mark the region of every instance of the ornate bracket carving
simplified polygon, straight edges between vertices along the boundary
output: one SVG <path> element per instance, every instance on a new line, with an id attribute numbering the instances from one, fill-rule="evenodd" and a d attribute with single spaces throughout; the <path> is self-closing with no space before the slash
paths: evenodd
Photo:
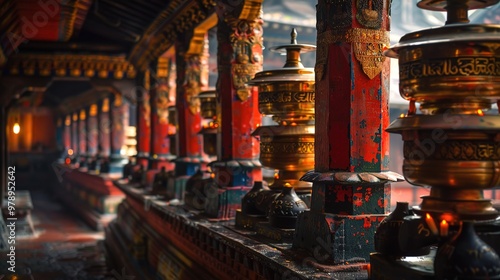
<path id="1" fill-rule="evenodd" d="M 355 28 L 343 33 L 338 33 L 333 30 L 328 30 L 318 35 L 318 43 L 317 58 L 315 70 L 317 80 L 322 80 L 326 67 L 328 52 L 328 46 L 333 43 L 342 42 L 352 44 L 353 49 L 356 59 L 360 63 L 364 73 L 371 79 L 378 75 L 381 72 L 385 58 L 383 54 L 384 49 L 389 46 L 390 42 L 389 31 Z"/>
<path id="2" fill-rule="evenodd" d="M 262 62 L 263 64 L 262 51 L 263 41 L 262 36 L 263 32 L 261 14 L 262 1 L 252 1 L 248 0 L 236 1 L 227 1 L 217 1 L 217 14 L 228 26 L 230 34 L 229 38 L 232 49 L 231 65 L 232 83 L 238 97 L 242 101 L 246 101 L 250 96 L 250 89 L 245 84 L 254 77 L 255 73 L 262 70 Z M 219 42 L 227 40 L 226 38 L 219 38 Z"/>
<path id="3" fill-rule="evenodd" d="M 240 100 L 245 102 L 250 96 L 250 91 L 246 84 L 254 77 L 256 73 L 262 69 L 263 58 L 262 57 L 262 20 L 259 19 L 254 21 L 244 20 L 239 20 L 233 23 L 233 32 L 230 36 L 231 43 L 233 50 L 232 74 L 233 80 L 233 85 Z"/>
<path id="4" fill-rule="evenodd" d="M 197 97 L 202 88 L 206 86 L 207 82 L 204 78 L 206 76 L 207 66 L 207 56 L 201 55 L 190 55 L 186 57 L 186 77 L 184 86 L 185 88 L 185 99 L 188 105 L 189 109 L 191 113 L 195 114 L 200 112 L 200 103 Z"/>
<path id="5" fill-rule="evenodd" d="M 91 78 L 96 77 L 105 79 L 108 78 L 120 79 L 127 78 L 131 79 L 136 77 L 136 71 L 132 65 L 128 62 L 124 56 L 118 57 L 114 56 L 94 55 L 79 55 L 73 54 L 69 55 L 61 54 L 52 55 L 34 54 L 19 54 L 10 58 L 6 67 L 11 75 L 19 75 L 32 76 L 36 75 L 44 77 L 52 76 L 67 77 L 86 77 Z"/>

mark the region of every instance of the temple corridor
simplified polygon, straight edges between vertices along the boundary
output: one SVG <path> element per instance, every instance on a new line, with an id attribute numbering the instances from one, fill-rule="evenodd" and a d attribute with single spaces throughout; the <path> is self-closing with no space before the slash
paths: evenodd
<path id="1" fill-rule="evenodd" d="M 0 280 L 327 280 L 411 280 L 500 279 L 500 4 L 498 0 L 99 0 L 0 0 L 0 257 Z"/>
<path id="2" fill-rule="evenodd" d="M 35 236 L 29 236 L 18 233 L 16 240 L 16 269 L 18 280 L 45 279 L 58 280 L 72 279 L 93 280 L 116 279 L 116 271 L 108 269 L 103 242 L 104 236 L 103 232 L 94 231 L 72 212 L 66 208 L 50 193 L 43 191 L 31 191 L 31 196 L 34 204 L 34 208 L 31 215 L 35 229 Z M 7 270 L 6 254 L 1 254 L 0 267 L 3 274 Z"/>

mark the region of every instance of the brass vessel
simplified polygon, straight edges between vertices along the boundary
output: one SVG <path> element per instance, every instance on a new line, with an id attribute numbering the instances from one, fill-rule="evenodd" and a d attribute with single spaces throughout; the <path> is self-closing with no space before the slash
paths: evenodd
<path id="1" fill-rule="evenodd" d="M 170 143 L 170 153 L 175 156 L 177 155 L 177 147 L 176 132 L 178 127 L 177 116 L 177 110 L 175 106 L 169 106 L 168 109 L 168 126 L 169 124 L 168 132 L 168 136 Z"/>
<path id="2" fill-rule="evenodd" d="M 484 25 L 468 24 L 467 12 L 468 8 L 480 8 L 495 4 L 498 0 L 475 1 L 459 0 L 424 0 L 419 2 L 418 7 L 433 10 L 442 10 L 447 12 L 447 21 L 445 26 L 411 33 L 402 37 L 399 43 L 386 52 L 386 55 L 399 59 L 400 83 L 400 95 L 411 103 L 408 114 L 399 118 L 390 125 L 387 131 L 402 134 L 404 145 L 404 155 L 403 174 L 410 183 L 430 187 L 430 195 L 424 197 L 420 209 L 421 213 L 428 213 L 438 221 L 445 220 L 453 225 L 464 220 L 488 220 L 499 216 L 489 199 L 484 199 L 483 190 L 500 185 L 500 116 L 486 114 L 492 104 L 500 101 L 500 25 Z M 421 114 L 416 113 L 415 103 L 420 103 Z"/>
<path id="3" fill-rule="evenodd" d="M 278 169 L 279 173 L 270 187 L 272 189 L 280 189 L 287 183 L 291 185 L 295 191 L 310 191 L 311 183 L 299 181 L 300 177 L 307 171 L 314 168 L 314 123 L 315 77 L 313 68 L 305 68 L 300 61 L 300 53 L 316 50 L 314 45 L 297 44 L 295 28 L 293 29 L 290 44 L 277 47 L 270 50 L 286 53 L 286 64 L 280 69 L 259 72 L 248 84 L 258 86 L 259 96 L 259 110 L 262 114 L 271 115 L 273 119 L 279 125 L 271 126 L 260 126 L 251 134 L 260 138 L 260 161 L 265 166 Z"/>
<path id="4" fill-rule="evenodd" d="M 201 131 L 199 133 L 203 135 L 203 148 L 205 153 L 210 156 L 217 156 L 217 133 L 219 126 L 217 114 L 218 110 L 217 109 L 216 90 L 208 90 L 200 93 L 197 97 L 200 101 L 200 113 L 203 119 L 202 123 L 203 123 Z"/>
<path id="5" fill-rule="evenodd" d="M 485 7 L 499 2 L 496 0 L 423 0 L 418 3 L 419 8 L 448 12 L 446 26 L 409 33 L 402 37 L 399 43 L 387 51 L 386 55 L 399 59 L 400 83 L 400 95 L 410 102 L 408 114 L 401 116 L 390 125 L 387 131 L 401 134 L 404 142 L 403 174 L 410 183 L 430 188 L 430 195 L 422 197 L 422 204 L 393 225 L 399 228 L 393 231 L 379 227 L 377 231 L 381 245 L 389 245 L 397 239 L 398 251 L 393 251 L 386 246 L 378 246 L 378 252 L 371 255 L 372 278 L 377 279 L 391 279 L 398 274 L 419 280 L 424 270 L 433 279 L 500 279 L 500 258 L 492 246 L 479 238 L 494 233 L 499 224 L 498 213 L 489 199 L 485 199 L 483 191 L 500 185 L 500 115 L 487 113 L 493 103 L 500 102 L 500 25 L 482 25 L 468 24 L 468 9 Z M 423 254 L 418 263 L 400 257 L 414 254 Z M 426 255 L 426 247 L 438 245 L 433 254 Z M 416 103 L 420 103 L 421 113 L 417 113 Z"/>

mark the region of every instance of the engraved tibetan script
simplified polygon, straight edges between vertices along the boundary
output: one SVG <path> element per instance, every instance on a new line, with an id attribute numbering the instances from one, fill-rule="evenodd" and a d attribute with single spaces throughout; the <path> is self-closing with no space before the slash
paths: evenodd
<path id="1" fill-rule="evenodd" d="M 290 102 L 305 103 L 313 103 L 315 100 L 315 92 L 259 92 L 259 104 L 268 103 L 286 103 Z"/>
<path id="2" fill-rule="evenodd" d="M 493 57 L 488 58 L 478 57 L 462 57 L 458 58 L 452 58 L 441 60 L 426 61 L 407 63 L 400 66 L 400 78 L 403 80 L 416 78 L 440 76 L 500 76 L 500 60 L 497 60 Z"/>

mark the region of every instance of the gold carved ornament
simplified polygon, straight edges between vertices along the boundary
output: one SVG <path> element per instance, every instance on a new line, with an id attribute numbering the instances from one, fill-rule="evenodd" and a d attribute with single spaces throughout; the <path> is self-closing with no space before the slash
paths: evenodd
<path id="1" fill-rule="evenodd" d="M 388 31 L 368 29 L 356 28 L 343 33 L 337 33 L 332 30 L 328 30 L 318 35 L 318 39 L 317 60 L 315 69 L 317 80 L 322 80 L 324 76 L 324 72 L 328 61 L 328 51 L 329 45 L 339 42 L 351 43 L 356 60 L 360 63 L 364 73 L 371 79 L 372 79 L 381 72 L 385 59 L 383 52 L 390 44 L 390 39 Z"/>
<path id="2" fill-rule="evenodd" d="M 150 127 L 150 114 L 151 110 L 150 103 L 150 99 L 149 92 L 145 90 L 144 91 L 142 97 L 142 107 L 144 114 L 142 114 L 142 116 L 144 119 L 147 127 Z"/>
<path id="3" fill-rule="evenodd" d="M 167 85 L 163 84 L 157 88 L 155 101 L 156 111 L 159 121 L 160 124 L 167 124 L 168 122 L 168 114 L 169 116 L 168 108 L 170 104 L 169 95 L 169 89 Z"/>
<path id="4" fill-rule="evenodd" d="M 234 88 L 238 97 L 242 101 L 246 101 L 250 96 L 250 91 L 246 84 L 256 75 L 254 74 L 262 69 L 262 25 L 261 21 L 253 21 L 241 20 L 236 23 L 230 38 L 233 50 L 232 76 Z"/>
<path id="5" fill-rule="evenodd" d="M 185 91 L 185 99 L 188 105 L 189 110 L 192 114 L 196 114 L 200 112 L 200 102 L 198 98 L 196 98 L 201 90 L 203 82 L 201 81 L 202 71 L 202 67 L 203 59 L 202 55 L 191 55 L 186 58 L 187 65 L 186 66 L 186 81 L 184 85 Z"/>

